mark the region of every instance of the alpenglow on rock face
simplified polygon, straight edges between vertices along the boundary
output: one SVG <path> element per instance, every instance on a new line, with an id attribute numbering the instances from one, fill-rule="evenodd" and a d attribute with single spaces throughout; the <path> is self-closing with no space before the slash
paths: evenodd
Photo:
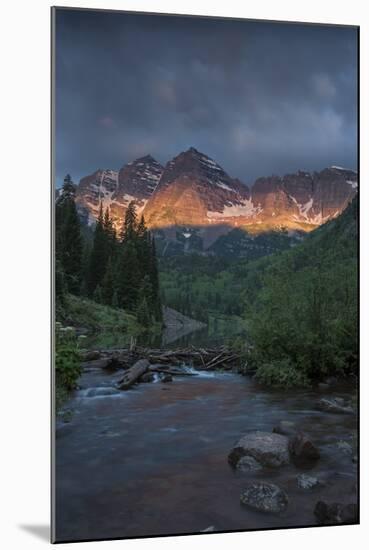
<path id="1" fill-rule="evenodd" d="M 180 154 L 167 164 L 157 187 L 145 210 L 146 219 L 151 227 L 166 227 L 176 225 L 184 225 L 201 226 L 216 223 L 230 217 L 234 214 L 251 215 L 253 211 L 249 189 L 238 180 L 230 178 L 222 168 L 214 161 L 191 147 L 188 151 Z"/>
<path id="2" fill-rule="evenodd" d="M 340 214 L 356 194 L 358 181 L 356 172 L 335 166 L 313 173 L 302 171 L 292 174 L 259 178 L 250 189 L 242 182 L 229 176 L 215 160 L 191 147 L 168 162 L 164 168 L 149 154 L 122 167 L 119 172 L 111 170 L 99 170 L 81 179 L 77 189 L 76 201 L 82 217 L 91 225 L 97 217 L 100 203 L 111 210 L 111 215 L 117 226 L 121 225 L 128 204 L 134 199 L 139 214 L 143 213 L 150 228 L 161 231 L 174 240 L 179 232 L 185 242 L 190 242 L 193 236 L 201 238 L 203 249 L 207 249 L 220 235 L 225 235 L 235 228 L 243 229 L 251 235 L 277 230 L 297 230 L 308 232 Z"/>
<path id="3" fill-rule="evenodd" d="M 94 223 L 98 215 L 100 203 L 102 203 L 104 209 L 109 206 L 112 219 L 119 228 L 122 224 L 127 206 L 131 201 L 135 201 L 138 213 L 142 212 L 149 198 L 155 190 L 164 169 L 152 156 L 148 155 L 132 162 L 121 168 L 119 172 L 110 170 L 98 170 L 93 174 L 81 179 L 77 189 L 76 202 L 83 218 L 84 214 L 88 223 Z"/>

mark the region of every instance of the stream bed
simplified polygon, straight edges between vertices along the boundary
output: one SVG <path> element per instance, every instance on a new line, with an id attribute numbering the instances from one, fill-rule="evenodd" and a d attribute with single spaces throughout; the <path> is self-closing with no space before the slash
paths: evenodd
<path id="1" fill-rule="evenodd" d="M 81 375 L 80 388 L 67 405 L 73 412 L 71 422 L 58 422 L 56 433 L 56 536 L 58 541 L 195 533 L 205 530 L 220 531 L 315 525 L 314 506 L 318 500 L 344 503 L 357 502 L 356 465 L 349 454 L 342 450 L 342 441 L 351 443 L 356 434 L 357 420 L 355 415 L 333 414 L 316 410 L 316 403 L 323 396 L 353 397 L 356 389 L 346 384 L 323 392 L 314 390 L 283 392 L 266 390 L 247 377 L 229 373 L 200 373 L 196 376 L 176 377 L 172 383 L 157 382 L 138 385 L 126 392 L 115 391 L 114 384 L 122 373 L 107 374 L 101 370 L 92 370 Z M 306 472 L 291 464 L 278 469 L 249 472 L 234 471 L 226 461 L 234 442 L 250 430 L 270 431 L 282 420 L 290 420 L 310 436 L 320 450 L 321 458 L 308 473 L 319 478 L 325 484 L 310 490 L 299 489 L 296 475 Z M 288 493 L 289 501 L 287 510 L 281 514 L 263 514 L 240 505 L 240 495 L 245 484 L 253 480 L 274 482 Z"/>

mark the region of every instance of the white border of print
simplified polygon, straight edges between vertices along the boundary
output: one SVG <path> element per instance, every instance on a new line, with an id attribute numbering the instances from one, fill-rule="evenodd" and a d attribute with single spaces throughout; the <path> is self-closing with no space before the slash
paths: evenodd
<path id="1" fill-rule="evenodd" d="M 19 0 L 2 5 L 1 58 L 2 64 L 1 109 L 1 149 L 3 153 L 1 186 L 2 210 L 0 218 L 1 252 L 0 290 L 2 347 L 1 351 L 2 463 L 1 467 L 2 541 L 4 548 L 38 548 L 48 540 L 49 511 L 49 468 L 50 452 L 49 429 L 49 408 L 50 240 L 49 236 L 50 188 L 50 2 Z M 231 0 L 215 4 L 209 0 L 176 0 L 78 1 L 55 3 L 65 6 L 252 18 L 361 25 L 361 269 L 363 282 L 369 281 L 369 264 L 366 260 L 369 240 L 369 217 L 365 213 L 369 206 L 368 102 L 369 92 L 369 22 L 367 3 L 359 0 L 312 0 L 305 2 L 290 0 L 246 2 Z M 361 288 L 362 313 L 361 398 L 361 526 L 355 526 L 222 534 L 198 537 L 194 536 L 88 543 L 83 546 L 100 548 L 107 545 L 136 549 L 165 550 L 176 544 L 177 549 L 232 546 L 233 550 L 256 546 L 261 550 L 282 545 L 284 550 L 322 548 L 333 544 L 336 550 L 351 548 L 361 549 L 369 536 L 369 492 L 368 488 L 369 440 L 368 418 L 369 400 L 366 396 L 369 386 L 369 354 L 365 330 L 369 323 L 369 284 L 363 284 Z M 7 192 L 13 198 L 9 202 Z"/>

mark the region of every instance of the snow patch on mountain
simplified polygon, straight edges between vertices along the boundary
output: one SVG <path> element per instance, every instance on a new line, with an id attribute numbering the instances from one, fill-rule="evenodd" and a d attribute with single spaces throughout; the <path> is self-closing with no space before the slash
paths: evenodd
<path id="1" fill-rule="evenodd" d="M 216 181 L 215 184 L 219 187 L 227 191 L 229 191 L 235 193 L 236 191 L 227 185 L 220 181 Z"/>
<path id="2" fill-rule="evenodd" d="M 350 185 L 353 189 L 356 189 L 358 187 L 358 183 L 357 181 L 347 180 L 346 179 L 346 183 Z"/>
<path id="3" fill-rule="evenodd" d="M 290 196 L 292 200 L 296 205 L 297 206 L 299 211 L 299 215 L 294 215 L 293 217 L 297 222 L 301 217 L 304 219 L 309 223 L 311 221 L 308 215 L 309 211 L 312 209 L 314 202 L 313 197 L 309 197 L 311 198 L 306 202 L 307 203 L 301 204 L 297 201 L 295 197 L 291 196 Z"/>
<path id="4" fill-rule="evenodd" d="M 237 204 L 226 204 L 221 212 L 209 211 L 207 213 L 207 218 L 211 220 L 218 220 L 223 218 L 238 217 L 250 217 L 256 214 L 261 212 L 260 208 L 254 206 L 251 200 L 246 200 L 246 199 Z"/>

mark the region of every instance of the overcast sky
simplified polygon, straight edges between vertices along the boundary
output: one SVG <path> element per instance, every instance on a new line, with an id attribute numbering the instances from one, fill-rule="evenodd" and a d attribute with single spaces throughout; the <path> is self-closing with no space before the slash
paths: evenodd
<path id="1" fill-rule="evenodd" d="M 354 28 L 267 23 L 184 17 L 133 15 L 113 12 L 58 10 L 56 20 L 56 174 L 58 187 L 68 171 L 75 181 L 99 168 L 119 169 L 124 164 L 148 153 L 164 164 L 179 152 L 193 146 L 216 160 L 231 175 L 250 185 L 257 177 L 292 172 L 299 169 L 318 170 L 333 164 L 357 169 L 357 34 Z"/>

